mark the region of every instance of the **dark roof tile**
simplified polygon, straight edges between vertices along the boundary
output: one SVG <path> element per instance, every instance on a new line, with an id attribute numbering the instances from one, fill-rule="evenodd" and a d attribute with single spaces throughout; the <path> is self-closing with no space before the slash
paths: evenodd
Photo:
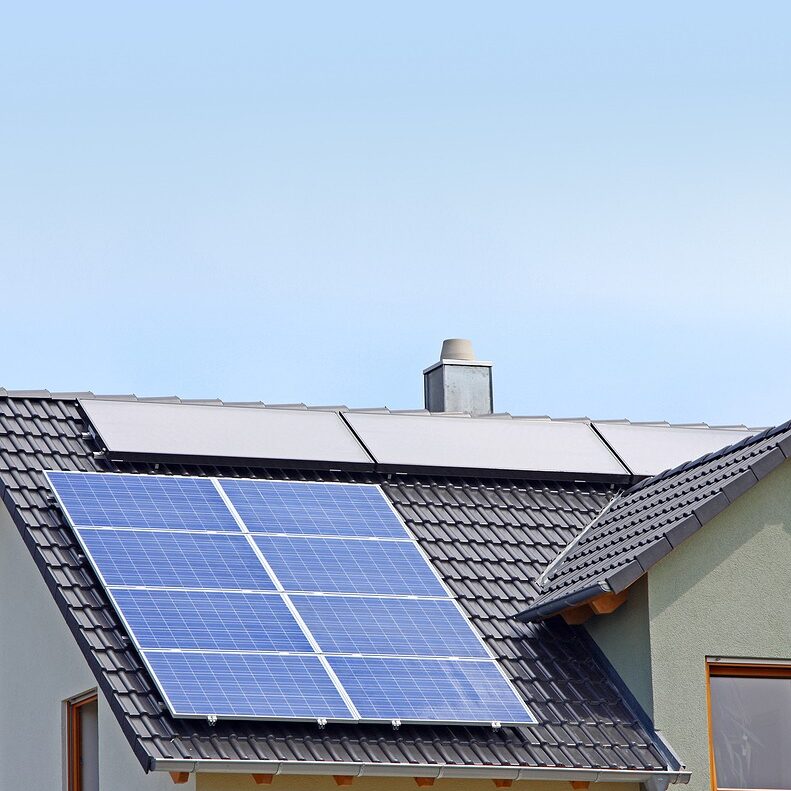
<path id="1" fill-rule="evenodd" d="M 402 476 L 391 478 L 362 474 L 162 465 L 159 473 L 377 482 L 381 485 L 475 625 L 541 719 L 537 726 L 490 731 L 486 728 L 403 726 L 398 730 L 376 725 L 315 727 L 309 723 L 219 722 L 212 728 L 202 721 L 173 719 L 165 707 L 104 592 L 48 496 L 41 470 L 48 468 L 146 473 L 154 470 L 153 464 L 114 463 L 95 457 L 75 400 L 28 394 L 0 399 L 0 491 L 41 571 L 55 590 L 56 600 L 130 741 L 151 758 L 354 761 L 577 767 L 626 765 L 625 750 L 636 767 L 658 770 L 666 765 L 659 741 L 641 725 L 575 631 L 562 623 L 519 624 L 512 617 L 521 601 L 536 594 L 535 580 L 547 563 L 616 492 L 609 484 Z"/>
<path id="2" fill-rule="evenodd" d="M 663 557 L 721 512 L 791 455 L 791 421 L 645 480 L 614 500 L 579 535 L 578 540 L 560 554 L 542 581 L 542 593 L 518 616 L 526 621 L 548 617 L 596 593 L 597 589 L 618 592 L 625 589 Z"/>

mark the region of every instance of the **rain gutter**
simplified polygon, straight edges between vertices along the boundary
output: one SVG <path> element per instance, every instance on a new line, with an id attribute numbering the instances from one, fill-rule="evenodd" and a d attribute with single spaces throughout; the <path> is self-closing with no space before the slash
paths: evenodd
<path id="1" fill-rule="evenodd" d="M 381 777 L 392 776 L 443 778 L 536 780 L 650 783 L 655 787 L 665 787 L 671 783 L 688 783 L 692 772 L 681 770 L 641 770 L 477 765 L 404 764 L 363 762 L 301 761 L 272 761 L 205 759 L 192 760 L 151 758 L 148 771 L 257 774 L 288 775 L 336 775 Z"/>

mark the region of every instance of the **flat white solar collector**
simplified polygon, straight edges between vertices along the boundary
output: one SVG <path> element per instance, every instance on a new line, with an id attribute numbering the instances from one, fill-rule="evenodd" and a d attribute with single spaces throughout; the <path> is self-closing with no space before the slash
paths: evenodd
<path id="1" fill-rule="evenodd" d="M 239 463 L 263 460 L 277 465 L 321 468 L 342 465 L 348 468 L 370 469 L 373 462 L 336 411 L 284 409 L 84 399 L 80 405 L 111 457 L 133 459 L 190 459 L 195 461 L 225 459 Z"/>
<path id="2" fill-rule="evenodd" d="M 625 477 L 628 472 L 586 422 L 451 416 L 379 414 L 350 412 L 343 415 L 381 468 L 397 470 L 420 468 L 439 470 L 451 468 L 474 471 L 528 472 L 532 475 L 546 473 L 568 476 L 583 474 Z"/>
<path id="3" fill-rule="evenodd" d="M 594 422 L 595 427 L 635 475 L 642 476 L 652 476 L 740 441 L 758 432 L 749 430 L 640 425 L 625 423 Z"/>

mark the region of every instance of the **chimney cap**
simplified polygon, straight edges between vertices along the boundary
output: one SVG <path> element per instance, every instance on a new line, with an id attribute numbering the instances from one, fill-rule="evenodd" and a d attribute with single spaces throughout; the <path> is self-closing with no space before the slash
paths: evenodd
<path id="1" fill-rule="evenodd" d="M 477 360 L 472 347 L 472 342 L 467 339 L 452 338 L 443 340 L 439 361 L 424 369 L 423 373 L 426 374 L 441 366 L 461 366 L 492 367 L 492 363 L 488 361 Z"/>
<path id="2" fill-rule="evenodd" d="M 473 349 L 471 339 L 451 338 L 443 341 L 440 357 L 441 360 L 456 360 L 473 361 L 476 359 Z"/>

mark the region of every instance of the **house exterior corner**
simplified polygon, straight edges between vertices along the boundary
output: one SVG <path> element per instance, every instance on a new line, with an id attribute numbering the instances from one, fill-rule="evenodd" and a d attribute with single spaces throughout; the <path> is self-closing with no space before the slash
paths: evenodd
<path id="1" fill-rule="evenodd" d="M 716 659 L 760 663 L 791 663 L 791 487 L 791 463 L 785 462 L 650 569 L 646 575 L 631 586 L 627 602 L 614 614 L 592 618 L 585 627 L 626 683 L 655 726 L 680 755 L 691 774 L 689 791 L 712 791 L 712 748 L 708 698 L 709 666 Z"/>

